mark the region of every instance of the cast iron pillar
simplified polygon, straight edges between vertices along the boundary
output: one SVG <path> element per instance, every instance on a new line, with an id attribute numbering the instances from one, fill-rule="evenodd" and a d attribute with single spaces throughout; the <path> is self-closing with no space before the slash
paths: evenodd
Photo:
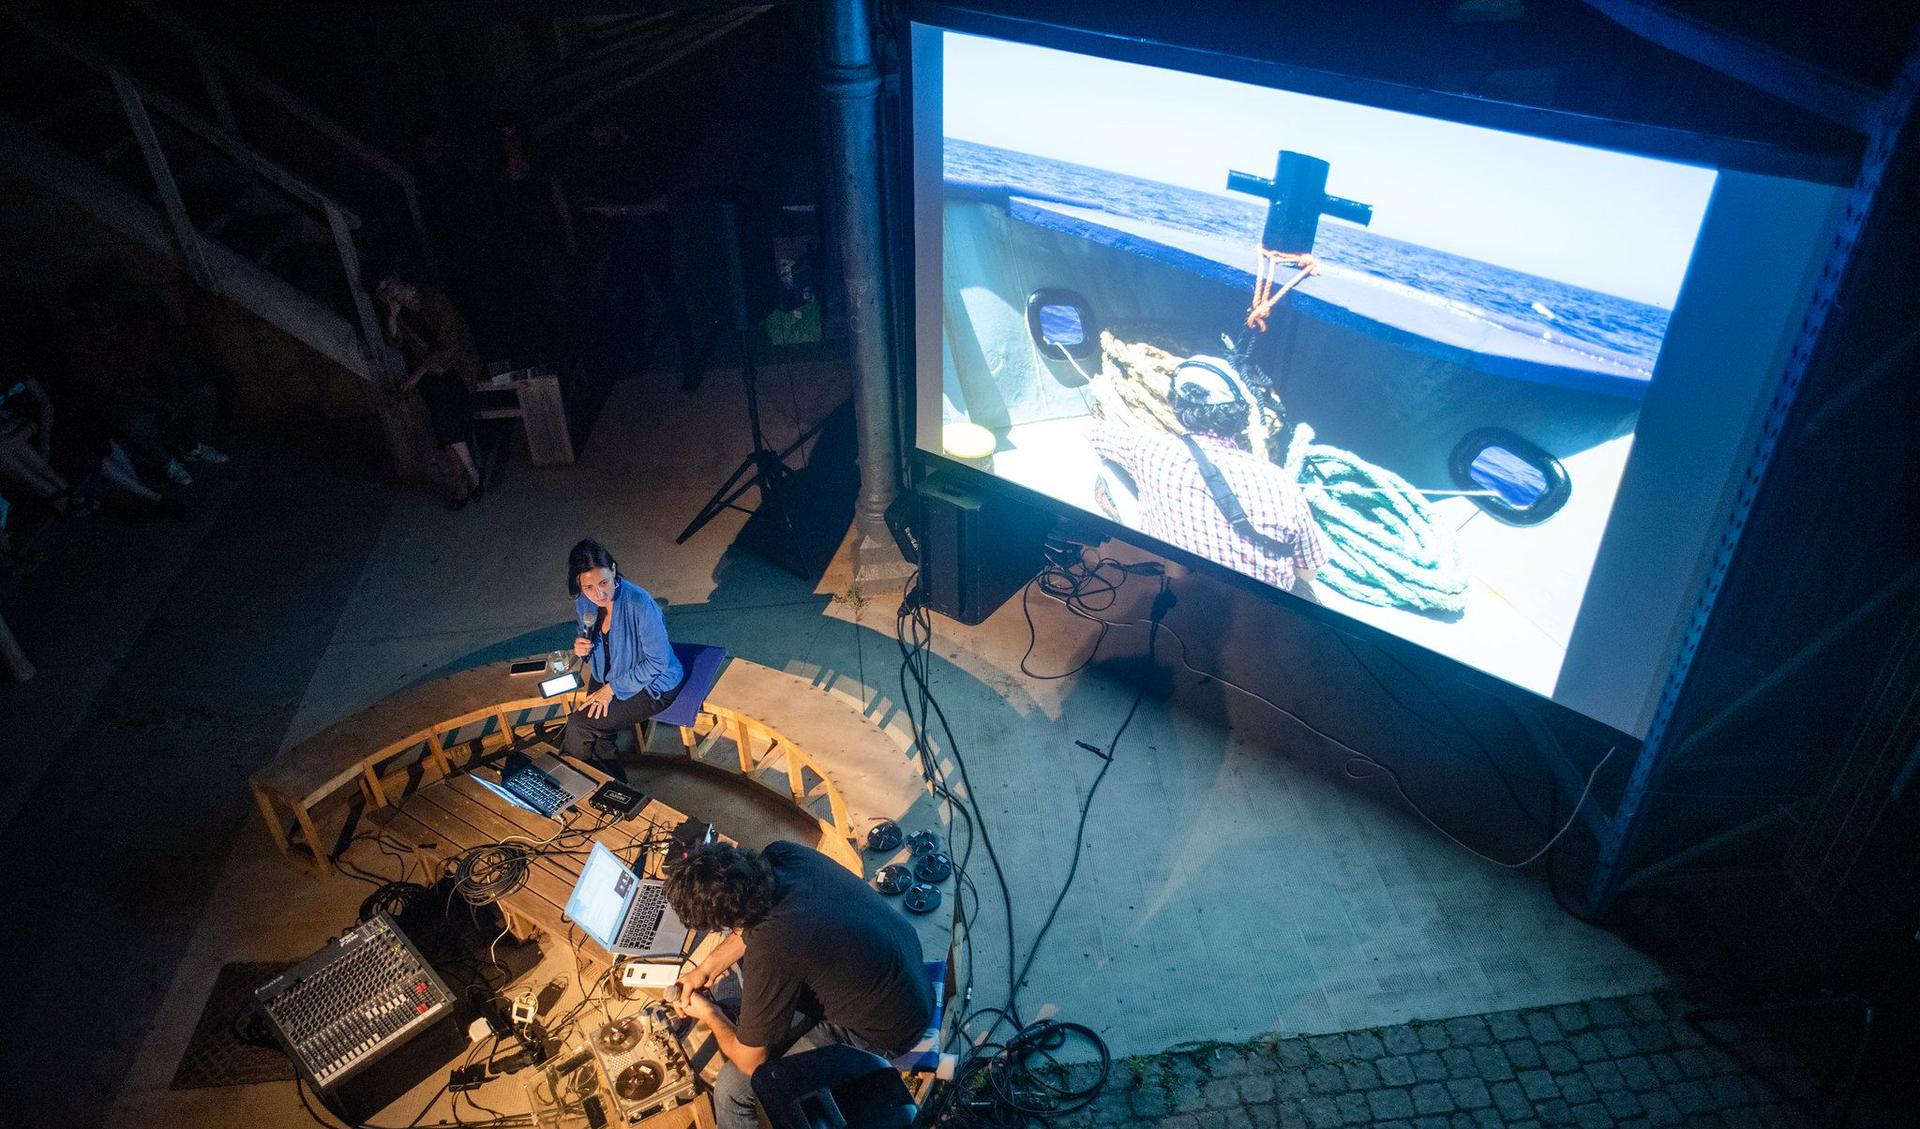
<path id="1" fill-rule="evenodd" d="M 823 60 L 821 83 L 831 113 L 830 175 L 854 371 L 861 488 L 857 507 L 856 580 L 869 588 L 902 581 L 910 571 L 887 530 L 885 514 L 895 497 L 899 475 L 896 405 L 887 335 L 889 294 L 885 253 L 884 207 L 879 162 L 878 93 L 881 81 L 873 50 L 873 27 L 867 0 L 822 0 Z"/>

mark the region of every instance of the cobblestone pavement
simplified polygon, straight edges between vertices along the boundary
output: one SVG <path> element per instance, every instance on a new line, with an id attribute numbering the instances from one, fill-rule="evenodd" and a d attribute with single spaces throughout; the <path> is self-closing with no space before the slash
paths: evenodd
<path id="1" fill-rule="evenodd" d="M 1243 1044 L 1190 1046 L 1114 1062 L 1108 1085 L 1089 1108 L 1054 1122 L 1066 1127 L 1158 1126 L 1164 1129 L 1321 1129 L 1357 1125 L 1396 1129 L 1527 1129 L 1566 1126 L 1595 1129 L 1683 1126 L 1692 1129 L 1767 1129 L 1816 1125 L 1812 1103 L 1817 1078 L 1754 1025 L 1709 1023 L 1710 1040 L 1682 1018 L 1689 1005 L 1675 995 L 1653 994 L 1307 1037 L 1272 1037 Z M 1854 1126 L 1892 1125 L 1897 1122 L 1864 1109 L 1856 1112 Z"/>

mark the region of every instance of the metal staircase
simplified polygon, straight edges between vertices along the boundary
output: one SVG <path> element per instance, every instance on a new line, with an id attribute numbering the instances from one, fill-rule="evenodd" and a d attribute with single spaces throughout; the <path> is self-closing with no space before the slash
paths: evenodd
<path id="1" fill-rule="evenodd" d="M 90 5 L 47 0 L 0 0 L 0 192 L 36 190 L 78 208 L 127 240 L 170 261 L 201 287 L 230 300 L 369 383 L 383 421 L 404 431 L 405 397 L 393 396 L 400 360 L 384 340 L 362 266 L 404 256 L 435 273 L 414 178 L 407 170 L 210 38 L 159 0 Z M 557 25 L 569 40 L 554 60 L 501 78 L 504 90 L 543 134 L 555 132 L 769 10 L 757 6 L 594 18 Z M 388 436 L 401 474 L 410 463 L 404 434 Z"/>
<path id="2" fill-rule="evenodd" d="M 404 250 L 428 255 L 413 180 L 406 171 L 157 5 L 138 0 L 115 8 L 113 28 L 132 43 L 127 62 L 94 46 L 97 39 L 18 6 L 0 6 L 0 175 L 68 201 L 123 237 L 173 262 L 200 286 L 232 301 L 379 389 L 392 385 L 399 361 L 385 341 L 360 270 L 367 257 Z M 242 133 L 265 109 L 277 124 Z M 197 78 L 198 92 L 186 93 L 169 77 Z M 299 172 L 288 166 L 301 151 L 310 155 Z M 252 96 L 237 104 L 230 93 L 237 88 Z"/>

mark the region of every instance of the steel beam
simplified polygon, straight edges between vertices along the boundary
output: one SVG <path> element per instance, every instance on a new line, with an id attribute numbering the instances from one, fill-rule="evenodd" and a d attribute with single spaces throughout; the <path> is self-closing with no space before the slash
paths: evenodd
<path id="1" fill-rule="evenodd" d="M 171 226 L 184 267 L 195 282 L 203 288 L 215 289 L 215 280 L 198 233 L 191 221 L 178 186 L 140 92 L 124 72 L 111 68 L 107 73 L 121 104 Z"/>
<path id="2" fill-rule="evenodd" d="M 1881 93 L 1778 50 L 1682 14 L 1652 0 L 1584 0 L 1590 7 L 1635 35 L 1766 94 L 1862 134 L 1870 133 L 1881 113 Z"/>

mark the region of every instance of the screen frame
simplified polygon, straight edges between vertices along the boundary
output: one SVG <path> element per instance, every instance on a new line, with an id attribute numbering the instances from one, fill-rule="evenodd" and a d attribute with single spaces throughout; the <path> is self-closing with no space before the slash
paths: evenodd
<path id="1" fill-rule="evenodd" d="M 551 699 L 580 689 L 583 683 L 578 672 L 569 671 L 540 681 L 538 686 L 544 699 Z M 551 688 L 565 680 L 569 684 L 556 688 Z"/>
<path id="2" fill-rule="evenodd" d="M 897 431 L 910 489 L 936 469 L 969 485 L 1167 559 L 1324 628 L 1359 638 L 1403 662 L 1439 663 L 1454 679 L 1500 700 L 1532 702 L 1612 743 L 1636 747 L 1644 738 L 1565 703 L 1390 632 L 1266 584 L 1108 518 L 976 468 L 921 444 L 927 427 L 917 376 L 925 363 L 941 364 L 941 342 L 922 343 L 921 243 L 928 232 L 927 202 L 918 197 L 917 127 L 927 110 L 916 102 L 915 32 L 979 35 L 1124 62 L 1203 75 L 1626 154 L 1833 187 L 1851 184 L 1859 159 L 1811 153 L 1774 144 L 1491 101 L 1297 66 L 1142 40 L 1120 39 L 1097 32 L 913 0 L 894 29 L 900 72 L 900 123 L 886 157 L 914 238 L 896 258 L 899 346 L 896 350 Z M 1654 675 L 1654 689 L 1665 683 L 1672 654 Z"/>
<path id="3" fill-rule="evenodd" d="M 1853 154 L 1817 153 L 1764 140 L 1728 136 L 1526 105 L 1246 56 L 1233 55 L 1154 40 L 1121 37 L 1084 28 L 954 6 L 934 0 L 909 0 L 894 32 L 901 73 L 901 94 L 912 121 L 912 29 L 917 25 L 1206 76 L 1539 138 L 1662 160 L 1840 186 L 1850 185 L 1857 175 L 1864 148 Z M 911 170 L 911 129 L 901 133 L 903 167 Z"/>

